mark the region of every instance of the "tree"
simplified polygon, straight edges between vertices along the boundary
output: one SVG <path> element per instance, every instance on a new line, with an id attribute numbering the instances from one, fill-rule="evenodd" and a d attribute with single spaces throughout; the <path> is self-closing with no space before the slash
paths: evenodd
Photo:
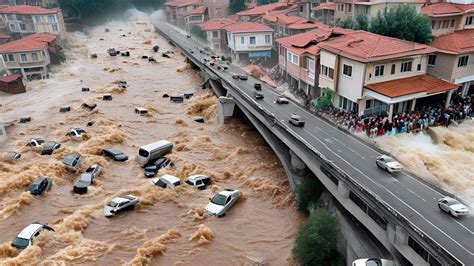
<path id="1" fill-rule="evenodd" d="M 278 0 L 257 0 L 257 5 L 265 5 L 267 4 L 274 3 L 278 2 Z"/>
<path id="2" fill-rule="evenodd" d="M 301 225 L 297 233 L 294 247 L 292 251 L 293 255 L 299 264 L 303 266 L 322 265 L 336 265 L 341 263 L 340 256 L 337 251 L 337 243 L 340 232 L 340 227 L 339 220 L 326 209 L 319 208 L 311 215 L 307 223 Z"/>
<path id="3" fill-rule="evenodd" d="M 234 14 L 239 12 L 243 10 L 245 10 L 246 6 L 245 5 L 245 0 L 230 0 L 229 11 L 230 14 Z"/>
<path id="4" fill-rule="evenodd" d="M 356 25 L 355 21 L 350 17 L 349 16 L 346 20 L 342 20 L 337 23 L 337 26 L 344 28 L 351 29 L 355 29 Z"/>
<path id="5" fill-rule="evenodd" d="M 316 176 L 304 176 L 297 190 L 296 199 L 299 210 L 308 213 L 311 203 L 315 203 L 319 198 L 324 188 L 323 184 L 319 180 Z"/>
<path id="6" fill-rule="evenodd" d="M 361 13 L 357 14 L 355 18 L 356 30 L 362 30 L 367 31 L 369 27 L 369 22 L 368 17 L 364 14 Z"/>
<path id="7" fill-rule="evenodd" d="M 322 88 L 322 95 L 316 99 L 311 102 L 311 103 L 316 109 L 320 111 L 328 109 L 332 104 L 333 92 L 331 89 L 327 88 Z"/>
<path id="8" fill-rule="evenodd" d="M 206 32 L 202 31 L 200 27 L 196 25 L 194 25 L 191 29 L 191 34 L 192 34 L 196 37 L 201 38 L 199 39 L 205 40 L 206 38 Z"/>
<path id="9" fill-rule="evenodd" d="M 388 10 L 386 8 L 383 13 L 379 12 L 376 17 L 372 21 L 370 27 L 370 31 L 377 34 L 426 44 L 432 42 L 430 21 L 428 17 L 417 13 L 415 7 L 407 5 L 399 5 L 397 8 Z"/>

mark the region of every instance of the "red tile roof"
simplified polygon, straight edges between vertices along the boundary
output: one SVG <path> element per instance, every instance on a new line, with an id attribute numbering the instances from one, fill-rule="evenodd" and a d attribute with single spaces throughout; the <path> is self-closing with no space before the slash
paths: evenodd
<path id="1" fill-rule="evenodd" d="M 164 6 L 179 7 L 183 7 L 188 6 L 194 4 L 201 3 L 204 1 L 200 0 L 173 0 L 164 4 L 166 5 Z"/>
<path id="2" fill-rule="evenodd" d="M 474 4 L 458 4 L 443 2 L 439 2 L 441 3 L 435 3 L 427 5 L 423 7 L 422 6 L 421 12 L 422 14 L 434 16 L 441 15 L 455 15 L 464 13 L 470 11 L 474 11 Z"/>
<path id="3" fill-rule="evenodd" d="M 203 23 L 199 24 L 199 27 L 204 31 L 209 31 L 222 29 L 227 26 L 232 24 L 236 23 L 236 21 L 231 19 L 225 18 L 217 18 L 219 19 L 215 19 L 209 20 Z"/>
<path id="4" fill-rule="evenodd" d="M 474 52 L 474 29 L 466 29 L 468 30 L 457 31 L 453 33 L 448 34 L 437 37 L 430 45 L 440 50 L 447 51 L 455 53 L 461 53 Z"/>
<path id="5" fill-rule="evenodd" d="M 207 6 L 202 6 L 200 7 L 195 9 L 191 11 L 184 15 L 185 17 L 188 16 L 195 15 L 199 15 L 204 14 L 207 9 Z"/>
<path id="6" fill-rule="evenodd" d="M 9 75 L 0 77 L 0 82 L 10 83 L 11 82 L 17 80 L 17 79 L 23 77 L 19 74 L 13 74 Z"/>
<path id="7" fill-rule="evenodd" d="M 45 48 L 46 46 L 57 38 L 57 35 L 45 33 L 36 33 L 15 41 L 10 42 L 0 45 L 0 52 L 15 52 L 28 51 L 41 50 Z"/>
<path id="8" fill-rule="evenodd" d="M 366 88 L 373 91 L 391 98 L 403 96 L 412 94 L 421 93 L 432 94 L 447 91 L 458 88 L 459 85 L 439 79 L 433 76 L 429 75 L 419 75 L 417 76 L 383 82 L 370 84 L 365 85 Z"/>
<path id="9" fill-rule="evenodd" d="M 1 34 L 0 32 L 0 39 L 10 39 L 11 37 L 12 36 L 5 34 Z"/>
<path id="10" fill-rule="evenodd" d="M 322 3 L 318 6 L 311 9 L 313 10 L 331 10 L 335 11 L 336 7 L 336 3 L 332 2 L 324 2 L 326 3 Z"/>
<path id="11" fill-rule="evenodd" d="M 273 29 L 269 27 L 262 24 L 251 22 L 239 22 L 232 24 L 225 27 L 225 30 L 229 32 L 248 32 L 267 31 L 273 31 Z"/>
<path id="12" fill-rule="evenodd" d="M 333 53 L 362 62 L 370 62 L 388 59 L 414 55 L 431 53 L 436 51 L 435 48 L 425 45 L 417 43 L 384 36 L 364 31 L 354 31 L 343 36 L 329 40 L 321 44 L 320 47 Z"/>
<path id="13" fill-rule="evenodd" d="M 0 13 L 4 13 L 25 14 L 47 14 L 56 13 L 60 10 L 56 8 L 45 8 L 38 6 L 22 5 L 18 5 L 16 6 L 12 6 L 0 9 Z"/>
<path id="14" fill-rule="evenodd" d="M 324 24 L 319 22 L 305 21 L 306 22 L 296 23 L 292 24 L 287 27 L 290 29 L 306 29 L 319 28 L 323 27 Z"/>
<path id="15" fill-rule="evenodd" d="M 258 6 L 250 9 L 238 12 L 237 15 L 242 16 L 262 15 L 267 13 L 268 12 L 276 9 L 279 8 L 288 6 L 288 4 L 283 2 L 276 2 L 278 3 L 273 3 L 265 5 Z"/>
<path id="16" fill-rule="evenodd" d="M 306 19 L 302 17 L 296 16 L 288 16 L 283 14 L 279 14 L 277 15 L 264 15 L 263 18 L 269 21 L 273 22 L 277 22 L 283 25 L 293 24 L 294 23 L 306 21 Z"/>

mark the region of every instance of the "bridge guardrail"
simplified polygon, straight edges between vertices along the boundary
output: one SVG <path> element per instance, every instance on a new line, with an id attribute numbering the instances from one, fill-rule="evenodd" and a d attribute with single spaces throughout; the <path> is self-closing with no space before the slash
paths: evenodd
<path id="1" fill-rule="evenodd" d="M 235 87 L 231 84 L 227 83 L 229 85 L 238 93 L 241 98 L 247 101 L 251 105 L 255 106 L 262 111 L 266 119 L 274 124 L 278 125 L 295 139 L 300 142 L 316 156 L 326 167 L 331 168 L 338 174 L 339 178 L 356 188 L 368 198 L 373 200 L 375 204 L 389 212 L 403 225 L 409 228 L 439 252 L 444 254 L 446 258 L 450 259 L 451 261 L 450 265 L 465 265 L 443 247 L 421 230 L 377 195 L 351 177 L 331 161 L 327 159 L 324 155 L 317 150 L 310 144 L 298 135 L 275 117 L 273 113 L 270 112 L 257 103 L 248 95 L 240 91 L 240 89 Z M 193 57 L 194 56 L 175 41 L 174 45 L 179 48 L 189 57 Z M 155 25 L 155 27 L 162 35 L 169 36 Z M 205 66 L 209 69 L 216 75 L 220 76 L 215 69 Z M 435 258 L 439 258 L 438 254 L 434 254 Z"/>

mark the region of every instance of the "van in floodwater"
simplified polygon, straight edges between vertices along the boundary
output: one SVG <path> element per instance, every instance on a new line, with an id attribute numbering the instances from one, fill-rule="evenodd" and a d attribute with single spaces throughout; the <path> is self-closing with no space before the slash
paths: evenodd
<path id="1" fill-rule="evenodd" d="M 173 146 L 173 145 L 170 141 L 166 140 L 160 140 L 160 141 L 142 146 L 138 149 L 138 153 L 136 159 L 136 160 L 139 164 L 144 165 L 155 160 L 156 160 L 166 153 L 172 150 Z"/>

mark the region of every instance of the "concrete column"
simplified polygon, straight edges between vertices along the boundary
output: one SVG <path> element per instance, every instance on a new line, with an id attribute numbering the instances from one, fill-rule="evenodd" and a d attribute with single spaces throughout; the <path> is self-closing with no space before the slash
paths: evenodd
<path id="1" fill-rule="evenodd" d="M 388 117 L 388 118 L 391 122 L 393 115 L 393 110 L 394 106 L 393 104 L 389 104 Z"/>
<path id="2" fill-rule="evenodd" d="M 463 82 L 462 91 L 461 95 L 463 96 L 466 96 L 468 92 L 470 85 L 471 85 L 471 81 L 469 81 L 464 83 Z"/>
<path id="3" fill-rule="evenodd" d="M 291 165 L 293 169 L 296 173 L 301 174 L 303 173 L 306 167 L 306 165 L 294 152 L 290 150 L 290 159 Z"/>
<path id="4" fill-rule="evenodd" d="M 402 226 L 396 225 L 395 232 L 394 243 L 395 245 L 401 247 L 399 246 L 407 245 L 408 243 L 408 235 L 406 231 Z"/>
<path id="5" fill-rule="evenodd" d="M 341 181 L 339 182 L 338 183 L 338 190 L 339 194 L 345 198 L 348 198 L 349 196 L 350 190 L 346 184 L 347 183 L 345 183 Z"/>
<path id="6" fill-rule="evenodd" d="M 415 110 L 416 102 L 417 99 L 416 98 L 412 100 L 412 105 L 411 103 L 410 111 L 414 111 Z"/>
<path id="7" fill-rule="evenodd" d="M 27 76 L 25 71 L 22 67 L 20 70 L 21 70 L 21 73 L 24 79 L 27 79 Z"/>
<path id="8" fill-rule="evenodd" d="M 454 90 L 450 90 L 447 94 L 446 100 L 445 107 L 448 107 L 450 103 L 452 95 L 452 94 Z"/>
<path id="9" fill-rule="evenodd" d="M 232 98 L 222 96 L 217 99 L 217 104 L 218 122 L 221 124 L 227 123 L 229 119 L 233 116 L 233 112 L 235 107 L 235 104 Z"/>

